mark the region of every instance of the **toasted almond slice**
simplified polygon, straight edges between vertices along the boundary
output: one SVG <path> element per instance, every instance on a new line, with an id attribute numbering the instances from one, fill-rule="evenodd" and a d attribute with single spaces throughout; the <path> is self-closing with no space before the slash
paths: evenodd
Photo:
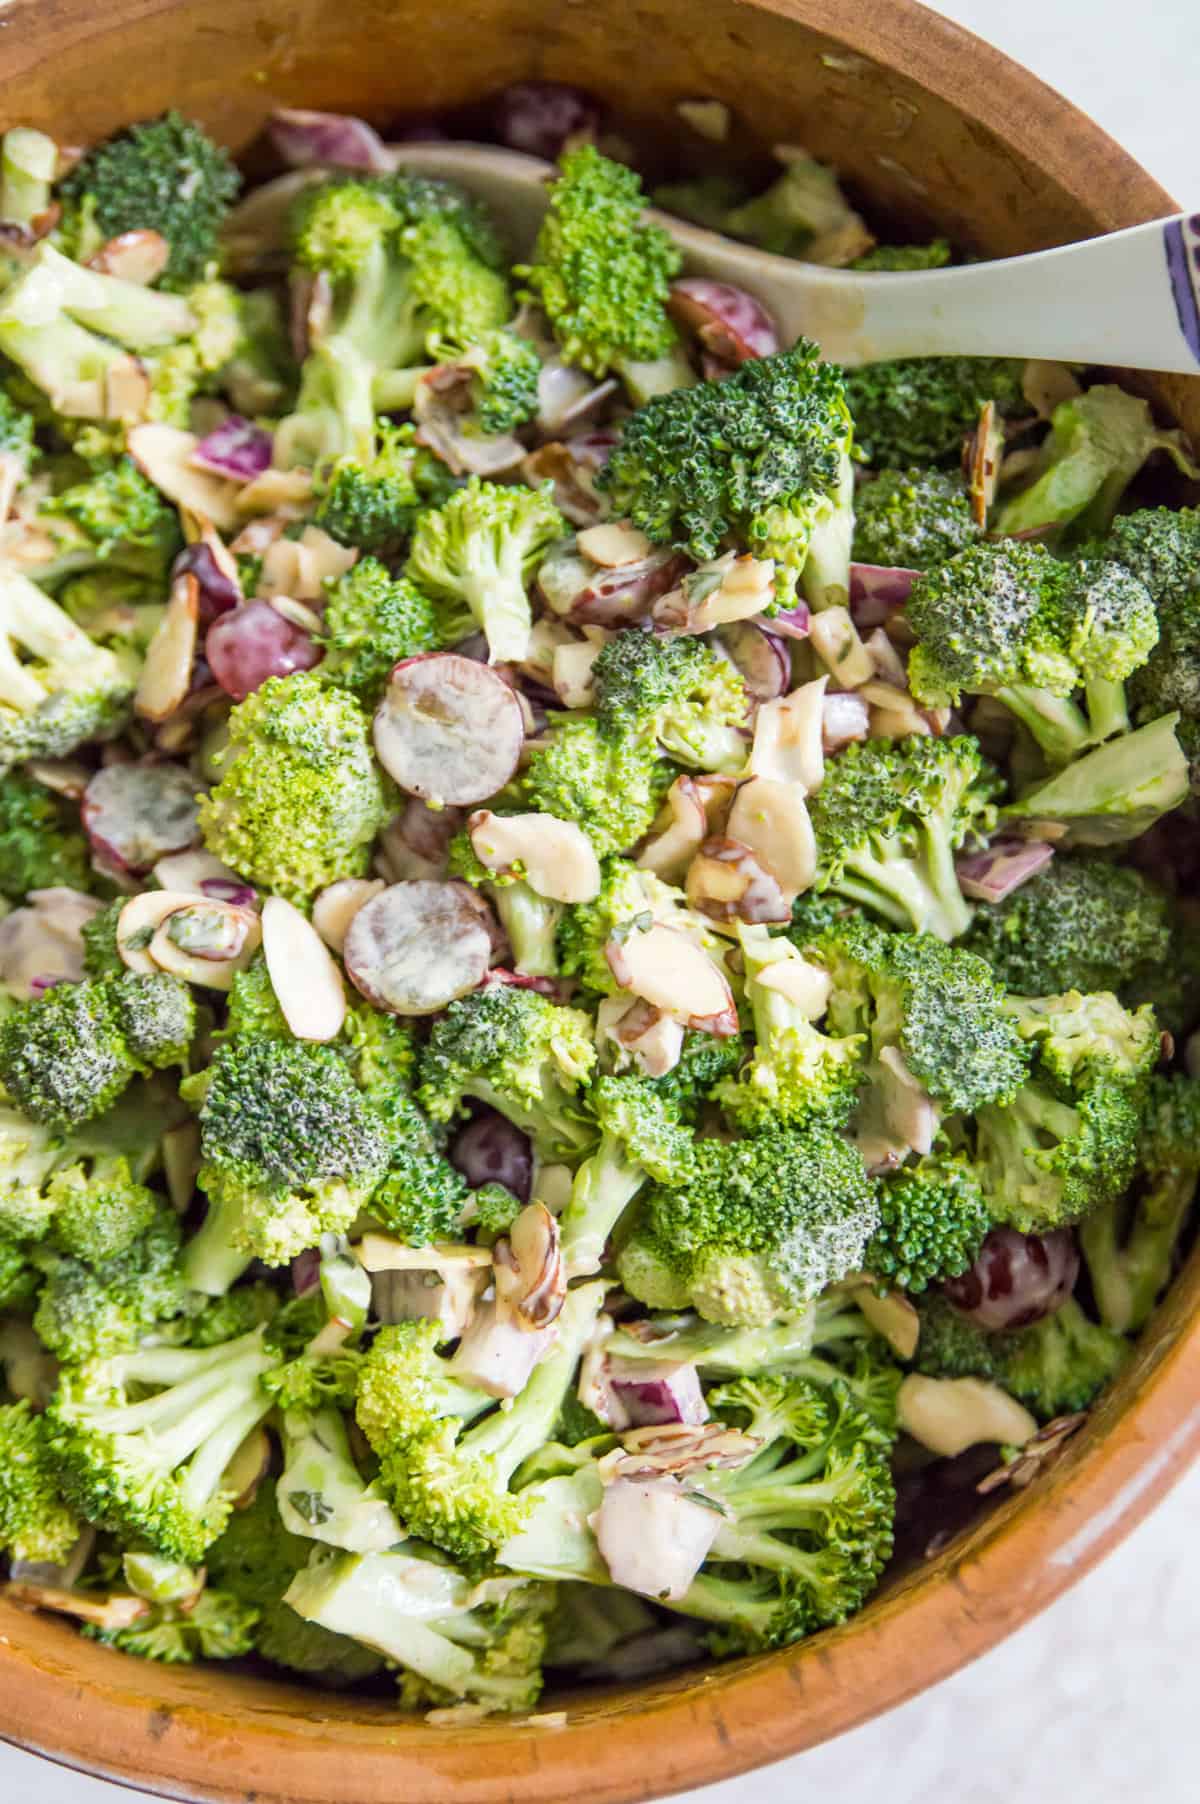
<path id="1" fill-rule="evenodd" d="M 921 1318 L 912 1303 L 901 1291 L 891 1290 L 881 1296 L 875 1288 L 873 1281 L 868 1280 L 855 1290 L 854 1298 L 868 1324 L 886 1340 L 901 1359 L 910 1361 L 918 1348 Z"/>
<path id="2" fill-rule="evenodd" d="M 848 689 L 857 689 L 875 676 L 874 665 L 847 608 L 838 606 L 825 609 L 813 615 L 810 627 L 810 642 L 839 686 Z"/>
<path id="3" fill-rule="evenodd" d="M 416 1247 L 382 1234 L 366 1233 L 354 1248 L 358 1261 L 368 1273 L 396 1270 L 415 1271 L 472 1268 L 482 1270 L 492 1265 L 492 1252 L 484 1246 L 437 1243 Z"/>
<path id="4" fill-rule="evenodd" d="M 665 881 L 678 882 L 684 875 L 708 833 L 708 824 L 700 790 L 695 779 L 685 775 L 676 779 L 667 794 L 666 803 L 669 819 L 644 845 L 636 860 L 638 866 L 653 872 Z"/>
<path id="5" fill-rule="evenodd" d="M 151 874 L 164 891 L 173 891 L 247 907 L 253 905 L 254 891 L 235 871 L 203 848 L 197 847 L 183 852 L 166 855 L 154 865 Z M 228 893 L 222 893 L 224 886 L 228 886 Z"/>
<path id="6" fill-rule="evenodd" d="M 157 231 L 145 228 L 126 231 L 107 241 L 87 262 L 87 267 L 138 285 L 148 286 L 162 274 L 170 258 L 170 248 L 165 238 Z"/>
<path id="7" fill-rule="evenodd" d="M 114 363 L 106 373 L 104 380 L 104 418 L 129 424 L 145 419 L 151 393 L 151 384 L 144 365 L 131 355 Z"/>
<path id="8" fill-rule="evenodd" d="M 784 923 L 791 919 L 793 897 L 783 890 L 775 876 L 766 870 L 754 852 L 741 841 L 726 834 L 707 838 L 687 869 L 686 893 L 689 906 L 718 925 L 742 921 L 747 924 Z"/>
<path id="9" fill-rule="evenodd" d="M 467 827 L 473 849 L 482 864 L 499 874 L 515 874 L 523 878 L 530 888 L 547 899 L 564 903 L 583 903 L 594 899 L 601 887 L 600 863 L 585 833 L 577 825 L 547 814 L 499 816 L 484 808 L 471 814 Z"/>
<path id="10" fill-rule="evenodd" d="M 763 868 L 776 878 L 784 892 L 793 896 L 809 889 L 815 876 L 817 865 L 815 837 L 799 785 L 756 776 L 738 788 L 729 814 L 727 832 L 748 847 Z"/>
<path id="11" fill-rule="evenodd" d="M 221 531 L 232 530 L 237 520 L 234 502 L 236 490 L 232 482 L 195 467 L 190 460 L 198 441 L 194 434 L 161 423 L 147 423 L 132 428 L 126 437 L 129 453 L 142 474 L 173 502 L 205 516 Z"/>
<path id="12" fill-rule="evenodd" d="M 281 523 L 301 518 L 312 507 L 312 472 L 303 468 L 285 470 L 269 468 L 239 489 L 236 494 L 235 505 L 238 515 L 278 515 Z M 251 548 L 235 541 L 232 548 L 236 551 Z"/>
<path id="13" fill-rule="evenodd" d="M 634 927 L 623 935 L 610 937 L 605 949 L 606 958 L 617 984 L 685 1024 L 725 1036 L 737 1031 L 737 1016 L 727 979 L 703 947 L 678 930 L 655 922 L 647 928 Z"/>
<path id="14" fill-rule="evenodd" d="M 268 548 L 264 556 L 257 591 L 260 597 L 268 599 L 278 596 L 315 599 L 323 598 L 325 580 L 343 575 L 356 561 L 358 553 L 341 545 L 322 529 L 307 525 L 298 539 L 278 538 Z"/>
<path id="15" fill-rule="evenodd" d="M 289 1028 L 299 1040 L 327 1043 L 338 1035 L 346 1018 L 346 997 L 340 972 L 316 929 L 293 904 L 279 896 L 268 896 L 262 910 L 262 944 L 269 978 Z"/>
<path id="16" fill-rule="evenodd" d="M 27 773 L 35 780 L 51 791 L 76 801 L 81 799 L 92 774 L 88 768 L 73 760 L 32 760 L 26 766 Z"/>
<path id="17" fill-rule="evenodd" d="M 824 761 L 822 737 L 823 701 L 829 678 L 825 676 L 803 685 L 777 700 L 762 703 L 757 710 L 753 743 L 748 766 L 753 775 L 799 785 L 807 793 L 813 793 L 823 781 Z"/>
<path id="18" fill-rule="evenodd" d="M 497 1313 L 500 1319 L 514 1320 L 521 1328 L 535 1332 L 547 1328 L 561 1312 L 567 1295 L 567 1277 L 557 1221 L 542 1202 L 530 1202 L 515 1218 L 508 1236 L 498 1241 L 493 1251 Z"/>
<path id="19" fill-rule="evenodd" d="M 147 649 L 134 700 L 135 713 L 153 722 L 164 722 L 182 704 L 190 688 L 198 635 L 200 590 L 197 578 L 188 571 L 172 582 L 170 599 Z"/>
<path id="20" fill-rule="evenodd" d="M 350 924 L 358 910 L 386 887 L 382 879 L 349 878 L 337 881 L 319 894 L 313 906 L 312 924 L 327 947 L 340 956 Z"/>
<path id="21" fill-rule="evenodd" d="M 3 1586 L 3 1596 L 20 1607 L 46 1609 L 81 1620 L 103 1631 L 113 1631 L 129 1627 L 150 1614 L 151 1606 L 144 1600 L 131 1594 L 101 1594 L 77 1592 L 53 1586 L 13 1581 Z"/>
<path id="22" fill-rule="evenodd" d="M 576 710 L 590 706 L 594 698 L 593 667 L 603 648 L 607 635 L 600 633 L 598 629 L 592 629 L 597 637 L 556 644 L 552 657 L 551 685 L 565 708 Z"/>
<path id="23" fill-rule="evenodd" d="M 306 603 L 281 593 L 268 597 L 268 605 L 283 618 L 314 637 L 318 636 L 324 631 L 321 615 Z"/>
<path id="24" fill-rule="evenodd" d="M 997 491 L 1004 451 L 1004 427 L 994 401 L 989 399 L 981 404 L 977 425 L 964 441 L 962 464 L 975 523 L 982 530 L 986 530 L 988 513 Z"/>
<path id="25" fill-rule="evenodd" d="M 909 1069 L 899 1049 L 889 1045 L 879 1053 L 880 1092 L 886 1126 L 899 1142 L 924 1158 L 930 1151 L 940 1125 L 939 1112 L 924 1087 Z"/>
<path id="26" fill-rule="evenodd" d="M 1031 1413 L 998 1385 L 975 1378 L 944 1380 L 910 1373 L 901 1384 L 898 1396 L 900 1425 L 925 1448 L 943 1457 L 955 1457 L 978 1443 L 1023 1446 L 1037 1433 L 1037 1424 Z"/>
<path id="27" fill-rule="evenodd" d="M 704 633 L 717 627 L 760 614 L 771 603 L 774 587 L 775 565 L 773 560 L 760 560 L 748 555 L 732 557 L 720 580 L 694 608 L 688 608 L 687 632 Z"/>
<path id="28" fill-rule="evenodd" d="M 869 738 L 901 738 L 914 735 L 932 735 L 933 729 L 931 722 L 907 693 L 901 692 L 886 684 L 873 682 L 864 685 L 857 693 L 868 701 L 870 709 Z"/>
<path id="29" fill-rule="evenodd" d="M 194 1120 L 188 1120 L 168 1130 L 162 1137 L 161 1146 L 163 1169 L 171 1204 L 178 1214 L 183 1215 L 190 1205 L 195 1191 L 195 1181 L 200 1165 L 200 1125 Z"/>
<path id="30" fill-rule="evenodd" d="M 117 949 L 126 967 L 137 974 L 151 975 L 159 968 L 148 950 L 160 925 L 174 912 L 195 902 L 195 893 L 188 889 L 143 892 L 131 897 L 122 909 L 118 918 L 116 935 Z"/>
<path id="31" fill-rule="evenodd" d="M 604 523 L 586 528 L 578 534 L 576 542 L 579 550 L 595 564 L 609 569 L 643 561 L 650 556 L 654 548 L 647 536 L 626 521 Z"/>
<path id="32" fill-rule="evenodd" d="M 833 986 L 830 974 L 798 953 L 793 957 L 787 957 L 765 967 L 756 973 L 755 980 L 761 988 L 777 992 L 790 1002 L 810 1021 L 819 1021 L 826 1011 Z"/>
<path id="33" fill-rule="evenodd" d="M 165 916 L 155 931 L 147 949 L 153 968 L 169 972 L 199 986 L 228 992 L 235 977 L 249 965 L 262 940 L 262 928 L 256 912 L 214 901 L 190 898 Z"/>
<path id="34" fill-rule="evenodd" d="M 239 1510 L 247 1508 L 253 1501 L 260 1483 L 270 1468 L 272 1445 L 270 1438 L 260 1425 L 250 1432 L 236 1450 L 222 1474 L 220 1490 L 233 1497 L 233 1507 Z"/>

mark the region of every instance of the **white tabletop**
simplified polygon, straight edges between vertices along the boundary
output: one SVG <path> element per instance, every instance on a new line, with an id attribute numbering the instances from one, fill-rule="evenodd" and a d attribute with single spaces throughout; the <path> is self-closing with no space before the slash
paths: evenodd
<path id="1" fill-rule="evenodd" d="M 1199 1468 L 1113 1557 L 1047 1613 L 974 1666 L 890 1715 L 826 1747 L 735 1781 L 687 1794 L 688 1804 L 791 1804 L 825 1798 L 848 1804 L 1061 1804 L 1064 1797 L 1086 1797 L 1088 1804 L 1194 1804 L 1200 1793 L 1200 1713 L 1195 1666 L 1200 1614 L 1200 1570 L 1194 1525 L 1200 1514 Z M 1184 204 L 1200 204 L 1200 4 L 1191 0 L 1024 0 L 949 0 L 938 9 L 990 39 L 1089 111 Z M 0 1744 L 0 1804 L 119 1804 L 119 1789 L 61 1770 Z"/>

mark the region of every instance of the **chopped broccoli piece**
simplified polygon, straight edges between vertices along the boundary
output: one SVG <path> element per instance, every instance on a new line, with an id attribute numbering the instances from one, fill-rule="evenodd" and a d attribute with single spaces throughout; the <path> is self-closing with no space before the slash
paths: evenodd
<path id="1" fill-rule="evenodd" d="M 591 667 L 600 730 L 612 738 L 631 733 L 655 741 L 676 763 L 705 772 L 740 771 L 745 767 L 748 744 L 745 736 L 748 702 L 741 674 L 701 638 L 687 634 L 668 639 L 632 627 L 613 634 Z"/>
<path id="2" fill-rule="evenodd" d="M 492 662 L 519 661 L 527 656 L 532 620 L 528 586 L 537 565 L 552 542 L 563 535 L 566 526 L 547 490 L 503 486 L 473 478 L 441 507 L 424 512 L 415 522 L 406 574 L 435 602 L 455 611 L 442 623 L 446 639 L 464 636 L 474 626 L 485 633 Z M 451 622 L 458 618 L 462 630 L 455 634 Z"/>
<path id="3" fill-rule="evenodd" d="M 746 362 L 728 378 L 652 399 L 625 422 L 620 440 L 597 478 L 617 513 L 627 515 L 653 542 L 675 544 L 703 562 L 715 558 L 731 540 L 760 558 L 776 560 L 776 599 L 787 606 L 799 580 L 816 606 L 844 602 L 847 596 L 852 493 L 851 428 L 841 371 L 820 361 L 816 345 L 802 339 L 791 350 Z"/>
<path id="4" fill-rule="evenodd" d="M 1058 857 L 998 904 L 977 908 L 966 942 L 969 949 L 985 959 L 1005 989 L 1026 996 L 1057 994 L 1073 988 L 1081 991 L 1135 989 L 1162 965 L 1171 944 L 1170 899 L 1138 871 L 1091 857 Z"/>
<path id="5" fill-rule="evenodd" d="M 126 1654 L 167 1664 L 190 1663 L 198 1659 L 237 1659 L 253 1651 L 259 1612 L 224 1592 L 205 1586 L 198 1595 L 181 1603 L 161 1603 L 152 1605 L 147 1616 L 126 1627 L 107 1629 L 85 1624 L 84 1634 Z"/>
<path id="6" fill-rule="evenodd" d="M 426 1318 L 383 1327 L 375 1336 L 362 1361 L 355 1408 L 357 1424 L 377 1454 L 383 1455 L 393 1444 L 425 1434 L 443 1418 L 455 1417 L 467 1423 L 491 1408 L 494 1400 L 486 1393 L 457 1379 L 449 1362 L 436 1351 L 445 1333 L 438 1320 Z"/>
<path id="7" fill-rule="evenodd" d="M 546 314 L 565 359 L 600 377 L 631 362 L 649 362 L 669 352 L 677 337 L 666 310 L 670 280 L 681 268 L 682 257 L 666 231 L 643 222 L 644 195 L 635 171 L 600 154 L 592 144 L 581 144 L 562 155 L 559 175 L 550 190 L 549 208 L 529 265 L 518 265 L 514 274 L 527 285 L 526 297 L 536 301 Z"/>
<path id="8" fill-rule="evenodd" d="M 539 408 L 539 378 L 542 361 L 533 342 L 510 328 L 501 328 L 483 333 L 476 342 L 462 342 L 446 336 L 435 339 L 430 348 L 440 362 L 471 372 L 470 405 L 458 423 L 458 430 L 469 435 L 476 433 L 485 436 L 511 434 L 535 418 Z"/>
<path id="9" fill-rule="evenodd" d="M 53 793 L 22 772 L 11 772 L 0 778 L 0 894 L 14 902 L 22 900 L 30 890 L 64 887 L 86 892 L 93 884 L 87 843 L 69 809 Z"/>
<path id="10" fill-rule="evenodd" d="M 982 404 L 994 400 L 1001 415 L 1015 415 L 1029 410 L 1021 386 L 1024 364 L 1013 360 L 963 357 L 919 357 L 866 364 L 846 372 L 846 396 L 854 423 L 855 441 L 868 463 L 877 468 L 904 468 L 957 463 L 964 434 L 975 427 Z"/>
<path id="11" fill-rule="evenodd" d="M 33 1327 L 43 1343 L 65 1361 L 77 1362 L 124 1353 L 185 1311 L 188 1295 L 179 1266 L 180 1234 L 177 1216 L 161 1199 L 148 1229 L 122 1251 L 89 1262 L 55 1250 L 48 1242 L 34 1249 L 32 1258 L 44 1275 Z"/>
<path id="12" fill-rule="evenodd" d="M 937 469 L 912 468 L 905 470 L 886 470 L 856 492 L 853 547 L 856 559 L 870 564 L 905 567 L 922 571 L 933 570 L 981 538 L 963 482 L 956 477 Z"/>
<path id="13" fill-rule="evenodd" d="M 364 874 L 372 843 L 387 816 L 384 787 L 372 757 L 368 721 L 352 695 L 328 685 L 316 671 L 269 679 L 233 710 L 229 722 L 229 751 L 221 780 L 200 805 L 200 828 L 209 849 L 256 883 L 301 903 L 337 878 Z"/>
<path id="14" fill-rule="evenodd" d="M 86 740 L 110 737 L 125 721 L 135 682 L 116 654 L 96 643 L 33 583 L 12 567 L 0 576 L 0 776 L 30 758 L 64 756 Z"/>
<path id="15" fill-rule="evenodd" d="M 674 768 L 659 756 L 655 747 L 634 735 L 605 733 L 594 716 L 553 716 L 551 741 L 535 751 L 522 778 L 523 791 L 535 808 L 581 826 L 599 856 L 629 849 L 648 832 L 675 774 Z"/>
<path id="16" fill-rule="evenodd" d="M 694 1140 L 690 1130 L 683 1124 L 677 1105 L 660 1094 L 653 1085 L 633 1077 L 599 1077 L 590 1088 L 589 1101 L 603 1131 L 596 1151 L 577 1168 L 570 1199 L 560 1218 L 562 1254 L 572 1275 L 600 1270 L 607 1241 L 622 1214 L 650 1178 L 663 1186 L 687 1182 L 694 1169 Z"/>
<path id="17" fill-rule="evenodd" d="M 395 1092 L 387 1109 L 389 1148 L 388 1167 L 370 1199 L 370 1213 L 391 1234 L 414 1246 L 457 1239 L 461 1231 L 463 1216 L 470 1194 L 466 1181 L 444 1155 L 444 1138 L 409 1095 Z"/>
<path id="18" fill-rule="evenodd" d="M 355 1553 L 381 1552 L 403 1540 L 405 1531 L 393 1514 L 376 1482 L 365 1483 L 353 1456 L 345 1419 L 336 1407 L 315 1407 L 315 1396 L 305 1408 L 288 1402 L 286 1395 L 281 1397 L 284 1467 L 278 1481 L 277 1500 L 283 1526 L 291 1532 Z"/>
<path id="19" fill-rule="evenodd" d="M 1005 818 L 1020 822 L 1048 823 L 1061 830 L 1052 835 L 1067 846 L 1113 846 L 1142 836 L 1156 821 L 1186 800 L 1189 783 L 1188 759 L 1175 731 L 1181 716 L 1170 713 L 1098 747 L 1028 789 L 1004 809 Z"/>
<path id="20" fill-rule="evenodd" d="M 974 1261 L 992 1222 L 978 1178 L 965 1158 L 938 1153 L 882 1181 L 879 1194 L 881 1225 L 865 1250 L 865 1267 L 880 1280 L 913 1294 L 967 1270 Z"/>
<path id="21" fill-rule="evenodd" d="M 895 245 L 880 245 L 855 260 L 850 267 L 862 271 L 899 273 L 945 267 L 952 262 L 952 250 L 948 240 L 937 238 L 923 244 Z"/>
<path id="22" fill-rule="evenodd" d="M 323 478 L 314 522 L 342 545 L 390 559 L 399 556 L 406 548 L 417 517 L 423 508 L 444 504 L 456 486 L 443 465 L 431 452 L 415 443 L 415 427 L 380 418 L 376 423 L 376 450 L 366 461 L 350 456 L 340 458 Z"/>
<path id="23" fill-rule="evenodd" d="M 46 1416 L 32 1413 L 27 1400 L 0 1406 L 0 1549 L 16 1560 L 64 1563 L 80 1533 L 80 1523 L 62 1499 L 61 1488 L 51 1445 L 50 1425 Z"/>
<path id="24" fill-rule="evenodd" d="M 706 921 L 688 910 L 683 892 L 621 857 L 610 856 L 603 859 L 601 889 L 591 902 L 567 906 L 557 933 L 562 973 L 577 978 L 588 990 L 604 995 L 614 995 L 619 990 L 605 956 L 605 947 L 617 929 L 643 915 L 688 932 L 709 943 L 714 939 Z"/>
<path id="25" fill-rule="evenodd" d="M 114 460 L 106 460 L 87 478 L 59 492 L 41 509 L 41 518 L 49 522 L 62 519 L 77 529 L 83 540 L 79 561 L 112 564 L 124 573 L 143 577 L 161 587 L 165 586 L 171 562 L 183 545 L 176 512 L 127 455 Z M 70 541 L 61 548 L 68 561 L 72 561 Z"/>
<path id="26" fill-rule="evenodd" d="M 1092 1321 L 1073 1297 L 1046 1319 L 1011 1333 L 988 1333 L 978 1327 L 935 1291 L 920 1301 L 920 1337 L 915 1358 L 916 1369 L 930 1377 L 978 1377 L 998 1383 L 1025 1402 L 1043 1422 L 1088 1408 L 1103 1387 L 1117 1375 L 1129 1356 L 1129 1346 L 1122 1336 Z"/>
<path id="27" fill-rule="evenodd" d="M 384 565 L 372 556 L 362 557 L 346 574 L 327 583 L 328 600 L 323 617 L 325 654 L 319 670 L 323 679 L 354 694 L 368 708 L 378 701 L 394 665 L 403 659 L 438 649 L 442 642 L 433 605 L 406 577 L 392 577 Z"/>

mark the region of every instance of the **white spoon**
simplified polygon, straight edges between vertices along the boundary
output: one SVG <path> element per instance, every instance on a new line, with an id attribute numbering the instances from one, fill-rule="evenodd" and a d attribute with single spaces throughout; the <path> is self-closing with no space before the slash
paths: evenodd
<path id="1" fill-rule="evenodd" d="M 826 358 L 845 365 L 906 356 L 946 354 L 1007 355 L 1200 374 L 1200 214 L 1175 216 L 1064 247 L 999 261 L 914 273 L 868 273 L 822 267 L 766 253 L 653 210 L 646 216 L 667 229 L 685 253 L 688 271 L 745 288 L 773 315 L 785 344 L 804 334 L 818 341 Z M 399 165 L 455 179 L 484 199 L 520 245 L 531 245 L 546 206 L 546 186 L 554 167 L 522 153 L 466 143 L 430 142 L 392 146 Z"/>

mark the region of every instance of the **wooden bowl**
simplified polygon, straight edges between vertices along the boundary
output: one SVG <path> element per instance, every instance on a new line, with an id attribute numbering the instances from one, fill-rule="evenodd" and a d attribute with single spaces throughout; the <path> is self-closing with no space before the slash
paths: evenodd
<path id="1" fill-rule="evenodd" d="M 336 0 L 10 0 L 0 21 L 5 119 L 85 141 L 176 103 L 241 150 L 274 102 L 357 111 L 383 124 L 401 112 L 457 105 L 528 74 L 581 82 L 638 122 L 670 132 L 679 99 L 723 98 L 766 144 L 798 141 L 846 174 L 858 194 L 996 254 L 1024 252 L 1173 212 L 1172 201 L 1117 145 L 1041 83 L 954 25 L 902 0 L 615 0 L 588 6 L 541 0 Z M 1149 1328 L 1130 1370 L 1052 1470 L 923 1567 L 890 1585 L 852 1624 L 782 1653 L 636 1685 L 545 1699 L 545 1711 L 566 1711 L 563 1726 L 490 1721 L 448 1729 L 401 1717 L 386 1701 L 353 1699 L 219 1670 L 160 1668 L 109 1652 L 58 1621 L 0 1605 L 0 1734 L 63 1763 L 175 1798 L 355 1804 L 558 1804 L 577 1795 L 597 1804 L 645 1798 L 724 1777 L 806 1748 L 886 1710 L 980 1654 L 1043 1608 L 1126 1534 L 1180 1474 L 1200 1443 L 1200 1263 L 1194 1257 Z M 1176 378 L 1151 386 L 1157 402 L 1200 437 L 1200 382 Z"/>

